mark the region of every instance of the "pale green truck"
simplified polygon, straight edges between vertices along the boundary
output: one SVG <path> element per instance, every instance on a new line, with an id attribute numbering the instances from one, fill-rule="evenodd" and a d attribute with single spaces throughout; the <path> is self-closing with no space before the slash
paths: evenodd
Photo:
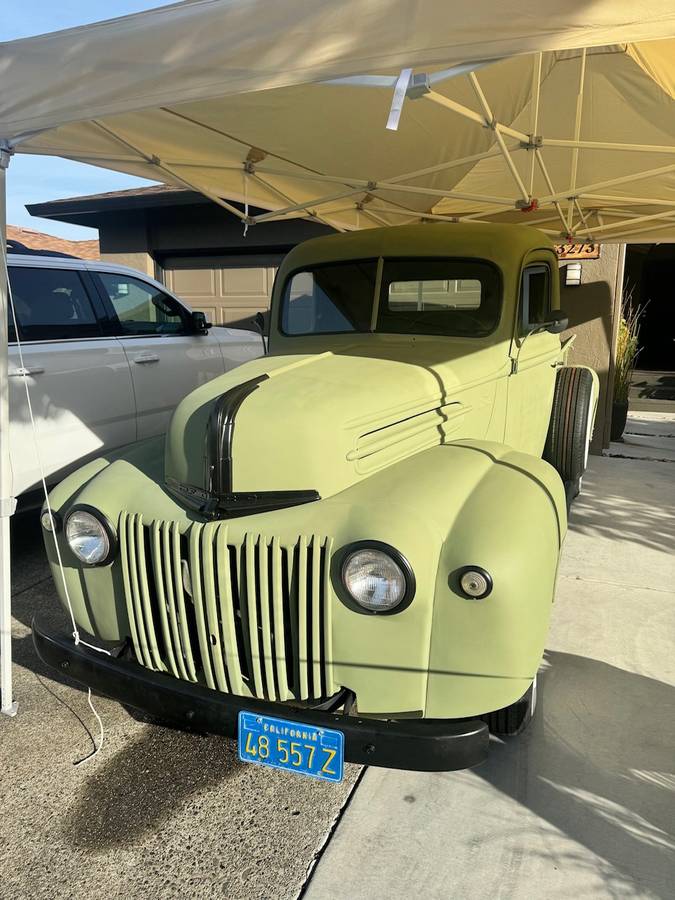
<path id="1" fill-rule="evenodd" d="M 97 652 L 34 624 L 34 637 L 41 659 L 93 688 L 172 723 L 238 737 L 240 758 L 338 780 L 343 760 L 410 769 L 445 770 L 474 765 L 486 757 L 489 733 L 516 734 L 532 717 L 569 501 L 578 490 L 586 462 L 598 395 L 596 374 L 587 368 L 566 366 L 556 253 L 547 237 L 527 226 L 441 223 L 369 230 L 311 240 L 291 250 L 278 271 L 271 304 L 268 354 L 194 390 L 175 410 L 168 434 L 94 461 L 63 481 L 51 494 L 52 516 L 44 510 L 45 543 L 62 602 L 70 603 L 78 628 L 109 653 Z M 54 539 L 60 548 L 65 577 L 59 572 Z"/>

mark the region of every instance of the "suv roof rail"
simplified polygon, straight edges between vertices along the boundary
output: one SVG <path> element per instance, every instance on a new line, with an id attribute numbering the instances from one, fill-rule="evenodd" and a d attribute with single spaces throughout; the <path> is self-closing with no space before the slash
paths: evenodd
<path id="1" fill-rule="evenodd" d="M 6 252 L 21 255 L 42 256 L 63 258 L 78 259 L 78 257 L 63 252 L 44 249 L 36 249 L 27 247 L 26 245 L 17 240 L 8 238 L 6 241 Z"/>

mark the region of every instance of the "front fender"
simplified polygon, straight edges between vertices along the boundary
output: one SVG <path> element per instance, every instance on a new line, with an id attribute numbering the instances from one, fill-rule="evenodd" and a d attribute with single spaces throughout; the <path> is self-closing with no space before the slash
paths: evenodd
<path id="1" fill-rule="evenodd" d="M 462 717 L 492 711 L 514 702 L 526 691 L 539 666 L 544 649 L 555 586 L 560 550 L 567 525 L 563 484 L 553 468 L 540 459 L 512 450 L 504 445 L 467 441 L 445 447 L 453 476 L 466 485 L 465 498 L 449 518 L 447 535 L 440 554 L 435 590 L 427 689 L 426 715 L 434 717 Z M 492 592 L 483 600 L 468 599 L 459 589 L 458 569 L 469 564 L 483 567 L 493 578 Z"/>

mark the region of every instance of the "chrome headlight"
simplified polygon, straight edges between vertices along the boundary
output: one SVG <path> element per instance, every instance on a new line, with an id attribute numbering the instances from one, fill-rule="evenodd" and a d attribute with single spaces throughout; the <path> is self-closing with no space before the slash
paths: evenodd
<path id="1" fill-rule="evenodd" d="M 93 566 L 102 565 L 109 561 L 115 548 L 115 536 L 111 526 L 103 516 L 95 511 L 82 508 L 76 508 L 69 513 L 65 521 L 65 534 L 66 540 L 72 552 L 84 564 Z"/>
<path id="2" fill-rule="evenodd" d="M 342 584 L 349 597 L 365 610 L 376 613 L 386 613 L 399 611 L 410 603 L 414 595 L 415 583 L 413 572 L 407 560 L 391 546 L 373 541 L 350 545 L 343 560 L 341 572 Z"/>

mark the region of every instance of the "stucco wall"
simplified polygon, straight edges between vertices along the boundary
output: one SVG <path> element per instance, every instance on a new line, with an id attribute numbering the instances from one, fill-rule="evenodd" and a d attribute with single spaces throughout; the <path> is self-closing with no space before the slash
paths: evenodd
<path id="1" fill-rule="evenodd" d="M 130 267 L 138 270 L 152 277 L 155 277 L 155 264 L 153 259 L 148 253 L 142 252 L 121 252 L 117 253 L 101 252 L 101 259 L 110 262 Z"/>
<path id="2" fill-rule="evenodd" d="M 600 259 L 582 261 L 582 284 L 577 287 L 564 287 L 564 264 L 561 268 L 561 307 L 569 314 L 569 329 L 562 335 L 563 339 L 575 333 L 576 339 L 569 356 L 570 363 L 588 365 L 598 372 L 600 384 L 600 393 L 596 423 L 591 450 L 597 453 L 609 445 L 612 398 L 608 388 L 613 378 L 614 362 L 614 353 L 620 310 L 625 250 L 624 245 L 602 245 Z"/>

